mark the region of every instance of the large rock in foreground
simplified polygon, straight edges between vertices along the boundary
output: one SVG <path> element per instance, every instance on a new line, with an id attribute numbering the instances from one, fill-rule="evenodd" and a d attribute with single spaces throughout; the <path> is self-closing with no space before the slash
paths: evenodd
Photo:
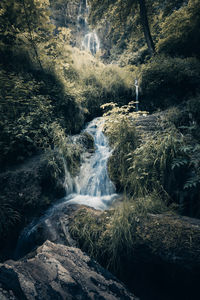
<path id="1" fill-rule="evenodd" d="M 132 294 L 128 292 L 122 284 L 107 271 L 83 253 L 77 248 L 69 247 L 61 245 L 57 245 L 47 240 L 43 245 L 23 259 L 18 261 L 8 261 L 0 266 L 0 299 L 3 300 L 11 299 L 16 300 L 22 300 L 26 299 L 31 300 L 65 299 L 69 300 L 88 299 L 110 300 L 119 299 L 136 299 Z"/>

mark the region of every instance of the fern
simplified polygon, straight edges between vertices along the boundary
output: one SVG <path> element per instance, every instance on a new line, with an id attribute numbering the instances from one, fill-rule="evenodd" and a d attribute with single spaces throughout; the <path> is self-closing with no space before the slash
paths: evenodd
<path id="1" fill-rule="evenodd" d="M 183 157 L 179 158 L 181 157 L 173 159 L 171 166 L 172 171 L 174 168 L 178 168 L 180 167 L 188 164 L 188 159 L 187 159 Z"/>
<path id="2" fill-rule="evenodd" d="M 199 176 L 196 176 L 189 178 L 184 185 L 184 189 L 187 189 L 196 188 L 197 186 L 200 182 L 200 178 Z"/>

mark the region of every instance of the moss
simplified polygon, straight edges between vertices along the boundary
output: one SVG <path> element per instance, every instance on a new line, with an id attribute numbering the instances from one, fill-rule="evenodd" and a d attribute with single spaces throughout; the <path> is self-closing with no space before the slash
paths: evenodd
<path id="1" fill-rule="evenodd" d="M 79 209 L 73 216 L 70 226 L 70 232 L 73 238 L 77 240 L 81 249 L 83 249 L 93 257 L 101 261 L 103 264 L 112 269 L 120 265 L 121 256 L 122 257 L 130 252 L 134 251 L 134 248 L 137 244 L 138 237 L 136 233 L 138 224 L 140 218 L 145 222 L 148 212 L 164 212 L 168 210 L 162 200 L 160 200 L 158 195 L 153 195 L 153 194 L 147 197 L 129 200 L 125 199 L 116 209 L 112 209 L 108 211 L 102 212 L 91 209 Z"/>
<path id="2" fill-rule="evenodd" d="M 81 248 L 115 274 L 119 276 L 126 264 L 130 265 L 134 262 L 151 263 L 155 260 L 161 264 L 167 263 L 180 265 L 188 270 L 192 271 L 195 264 L 200 263 L 198 254 L 200 234 L 199 223 L 195 225 L 192 220 L 179 217 L 171 213 L 167 213 L 166 207 L 157 207 L 150 201 L 151 205 L 146 204 L 146 210 L 143 203 L 149 199 L 135 199 L 135 202 L 127 202 L 115 210 L 101 212 L 88 208 L 79 208 L 71 218 L 70 225 L 70 232 Z M 151 214 L 150 212 L 163 212 L 163 214 Z"/>

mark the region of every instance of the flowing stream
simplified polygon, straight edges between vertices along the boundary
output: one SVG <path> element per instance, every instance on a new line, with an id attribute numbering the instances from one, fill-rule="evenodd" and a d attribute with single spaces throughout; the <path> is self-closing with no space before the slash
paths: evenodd
<path id="1" fill-rule="evenodd" d="M 25 255 L 38 245 L 42 243 L 42 241 L 38 241 L 38 237 L 40 237 L 40 230 L 43 235 L 44 231 L 49 233 L 47 235 L 49 239 L 59 241 L 59 235 L 56 227 L 59 219 L 67 210 L 68 205 L 73 204 L 82 204 L 101 210 L 107 209 L 118 196 L 116 193 L 115 188 L 108 175 L 107 170 L 107 163 L 108 159 L 111 154 L 111 150 L 109 147 L 107 139 L 103 133 L 103 118 L 96 118 L 87 125 L 85 131 L 91 135 L 94 139 L 95 151 L 93 154 L 86 153 L 78 176 L 76 178 L 72 178 L 65 164 L 65 179 L 66 197 L 60 200 L 47 210 L 44 215 L 39 220 L 35 220 L 23 230 L 19 238 L 15 252 L 14 258 L 17 259 Z"/>
<path id="2" fill-rule="evenodd" d="M 109 178 L 107 171 L 107 162 L 111 152 L 106 138 L 102 131 L 103 123 L 102 118 L 98 118 L 89 123 L 89 124 L 85 130 L 88 133 L 93 136 L 94 140 L 95 148 L 95 153 L 91 156 L 85 159 L 85 160 L 81 167 L 79 176 L 75 179 L 74 190 L 76 192 L 71 194 L 66 197 L 67 204 L 74 203 L 83 204 L 99 209 L 103 210 L 107 208 L 116 196 L 115 189 L 114 185 Z"/>

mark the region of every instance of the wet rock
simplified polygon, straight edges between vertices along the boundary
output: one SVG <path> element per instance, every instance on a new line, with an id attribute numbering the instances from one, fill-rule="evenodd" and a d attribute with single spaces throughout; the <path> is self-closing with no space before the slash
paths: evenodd
<path id="1" fill-rule="evenodd" d="M 34 225 L 34 222 L 28 225 L 22 232 L 18 240 L 14 255 L 14 259 L 19 259 L 43 244 L 47 240 L 48 240 L 54 243 L 70 246 L 77 246 L 76 241 L 72 239 L 71 235 L 70 235 L 68 226 L 70 219 L 73 214 L 80 206 L 78 205 L 63 205 L 58 211 L 54 210 L 51 212 L 47 212 L 47 215 L 38 220 L 37 219 Z"/>
<path id="2" fill-rule="evenodd" d="M 122 299 L 127 300 L 132 299 L 136 299 L 116 278 L 87 256 L 79 249 L 55 244 L 47 240 L 43 245 L 23 259 L 16 262 L 10 260 L 5 263 L 0 265 L 0 297 L 4 300 L 11 299 L 20 300 L 27 299 L 31 300 L 36 299 L 40 300 L 57 299 L 66 299 L 70 300 L 85 299 L 103 299 L 107 300 Z"/>
<path id="3" fill-rule="evenodd" d="M 79 144 L 82 148 L 83 150 L 88 152 L 91 153 L 95 151 L 94 138 L 93 139 L 92 135 L 85 131 L 80 134 L 76 135 L 72 137 L 74 143 Z"/>

